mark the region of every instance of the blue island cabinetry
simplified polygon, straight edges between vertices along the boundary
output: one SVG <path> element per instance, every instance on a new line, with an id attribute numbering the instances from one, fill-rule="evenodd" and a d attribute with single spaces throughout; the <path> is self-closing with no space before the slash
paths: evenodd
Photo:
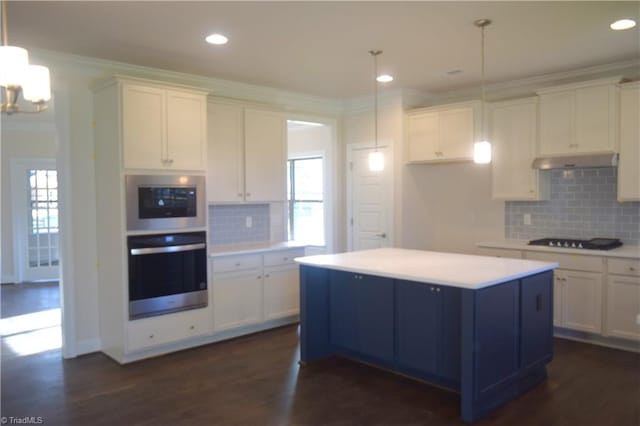
<path id="1" fill-rule="evenodd" d="M 426 283 L 331 269 L 303 264 L 301 268 L 301 362 L 307 363 L 332 355 L 344 356 L 427 381 L 460 393 L 462 420 L 472 422 L 546 379 L 546 365 L 552 358 L 552 274 L 550 270 L 476 289 Z"/>

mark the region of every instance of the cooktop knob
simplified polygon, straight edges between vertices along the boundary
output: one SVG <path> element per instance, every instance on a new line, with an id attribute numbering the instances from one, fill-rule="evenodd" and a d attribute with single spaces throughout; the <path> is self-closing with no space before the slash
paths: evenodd
<path id="1" fill-rule="evenodd" d="M 550 246 L 555 246 L 554 242 L 552 241 L 551 241 L 547 244 Z"/>
<path id="2" fill-rule="evenodd" d="M 578 246 L 578 248 L 583 248 L 583 244 L 581 243 L 579 243 Z"/>
<path id="3" fill-rule="evenodd" d="M 569 247 L 569 243 L 567 242 L 565 242 L 564 245 L 564 247 L 568 248 Z"/>
<path id="4" fill-rule="evenodd" d="M 572 248 L 576 248 L 576 244 L 574 241 L 571 245 Z"/>

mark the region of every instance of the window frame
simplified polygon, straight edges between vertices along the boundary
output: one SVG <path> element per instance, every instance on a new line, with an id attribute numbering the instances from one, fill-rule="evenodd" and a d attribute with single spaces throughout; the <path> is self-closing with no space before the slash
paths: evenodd
<path id="1" fill-rule="evenodd" d="M 289 186 L 288 189 L 287 209 L 288 213 L 287 218 L 287 234 L 289 241 L 295 241 L 294 224 L 295 203 L 321 203 L 323 206 L 323 228 L 324 232 L 322 245 L 306 244 L 315 247 L 326 247 L 327 242 L 326 229 L 326 191 L 325 184 L 326 160 L 324 155 L 319 154 L 291 157 L 287 159 L 288 181 Z M 323 180 L 322 185 L 322 200 L 300 199 L 295 199 L 295 162 L 305 160 L 321 160 Z"/>

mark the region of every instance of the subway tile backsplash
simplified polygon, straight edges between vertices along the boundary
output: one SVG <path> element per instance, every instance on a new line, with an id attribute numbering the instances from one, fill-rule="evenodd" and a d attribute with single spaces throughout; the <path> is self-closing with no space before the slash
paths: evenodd
<path id="1" fill-rule="evenodd" d="M 247 204 L 245 205 L 215 205 L 209 206 L 209 244 L 212 246 L 221 246 L 225 245 L 269 241 L 271 224 L 270 217 L 270 204 Z M 249 229 L 246 225 L 247 217 L 251 217 L 252 225 Z"/>
<path id="2" fill-rule="evenodd" d="M 551 187 L 550 200 L 530 202 L 505 202 L 505 238 L 526 240 L 549 237 L 584 239 L 598 237 L 619 238 L 627 245 L 640 245 L 640 202 L 632 202 L 618 203 L 616 198 L 617 170 L 612 168 L 590 168 L 567 170 L 551 170 Z M 524 225 L 524 214 L 531 214 L 531 225 Z"/>

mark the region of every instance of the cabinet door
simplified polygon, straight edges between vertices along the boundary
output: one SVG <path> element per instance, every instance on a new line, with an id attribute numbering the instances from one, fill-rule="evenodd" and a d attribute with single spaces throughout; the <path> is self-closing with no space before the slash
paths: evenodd
<path id="1" fill-rule="evenodd" d="M 261 201 L 286 201 L 286 123 L 283 114 L 273 112 L 245 109 L 245 199 L 252 202 Z"/>
<path id="2" fill-rule="evenodd" d="M 492 154 L 492 194 L 494 199 L 517 200 L 535 200 L 541 198 L 538 182 L 538 171 L 531 168 L 535 155 L 535 146 L 537 138 L 537 102 L 532 99 L 519 102 L 511 102 L 495 104 L 490 107 L 491 113 L 490 139 L 493 145 Z"/>
<path id="3" fill-rule="evenodd" d="M 563 326 L 567 328 L 594 333 L 601 333 L 602 291 L 602 274 L 597 273 L 564 270 L 561 275 L 563 278 L 563 304 L 562 308 L 563 318 Z"/>
<path id="4" fill-rule="evenodd" d="M 164 90 L 143 86 L 124 84 L 122 89 L 123 162 L 126 169 L 160 169 L 164 167 L 166 158 L 165 145 L 165 134 L 166 99 Z"/>
<path id="5" fill-rule="evenodd" d="M 299 314 L 299 268 L 296 266 L 280 267 L 266 268 L 264 276 L 264 313 L 265 319 L 272 319 L 285 317 Z"/>
<path id="6" fill-rule="evenodd" d="M 438 140 L 439 140 L 438 112 L 426 112 L 408 115 L 407 119 L 408 133 L 407 131 L 408 145 L 408 162 L 419 162 L 437 160 L 439 156 Z"/>
<path id="7" fill-rule="evenodd" d="M 607 286 L 607 331 L 609 335 L 627 339 L 640 340 L 640 325 L 637 321 L 640 314 L 640 277 L 613 275 L 609 275 Z"/>
<path id="8" fill-rule="evenodd" d="M 521 298 L 521 368 L 528 368 L 538 363 L 551 361 L 553 348 L 553 272 L 544 273 L 521 279 Z"/>
<path id="9" fill-rule="evenodd" d="M 262 318 L 262 278 L 261 271 L 257 269 L 227 274 L 213 274 L 213 286 L 214 330 L 219 331 L 260 322 Z"/>
<path id="10" fill-rule="evenodd" d="M 209 103 L 207 112 L 208 120 L 208 159 L 207 182 L 207 198 L 209 202 L 242 202 L 244 198 L 244 168 L 243 149 L 244 127 L 243 110 L 241 106 Z"/>
<path id="11" fill-rule="evenodd" d="M 438 375 L 438 355 L 439 347 L 438 336 L 441 325 L 442 307 L 439 295 L 435 290 L 436 286 L 427 284 L 407 281 L 397 281 L 396 299 L 397 313 L 397 361 L 403 367 L 422 372 L 431 375 Z"/>
<path id="12" fill-rule="evenodd" d="M 540 126 L 539 155 L 571 154 L 574 147 L 574 127 L 575 123 L 574 114 L 574 91 L 560 92 L 547 94 L 539 96 Z"/>
<path id="13" fill-rule="evenodd" d="M 640 84 L 636 84 L 629 86 L 623 85 L 620 91 L 620 142 L 618 174 L 618 201 L 640 201 Z"/>
<path id="14" fill-rule="evenodd" d="M 335 271 L 331 271 L 330 280 L 330 338 L 333 345 L 357 352 L 365 357 L 382 361 L 391 362 L 394 356 L 394 283 L 393 279 Z"/>
<path id="15" fill-rule="evenodd" d="M 615 124 L 615 86 L 609 85 L 577 89 L 575 92 L 575 136 L 574 147 L 576 151 L 580 153 L 603 152 L 614 152 Z"/>
<path id="16" fill-rule="evenodd" d="M 166 94 L 167 110 L 167 163 L 170 168 L 181 170 L 206 170 L 206 160 L 205 156 L 206 148 L 206 99 L 204 95 L 200 95 L 172 90 L 167 90 Z"/>
<path id="17" fill-rule="evenodd" d="M 445 110 L 441 111 L 439 115 L 439 129 L 440 133 L 439 144 L 439 149 L 442 159 L 449 160 L 471 160 L 473 157 L 473 149 L 475 133 L 474 120 L 474 109 L 468 107 Z"/>

